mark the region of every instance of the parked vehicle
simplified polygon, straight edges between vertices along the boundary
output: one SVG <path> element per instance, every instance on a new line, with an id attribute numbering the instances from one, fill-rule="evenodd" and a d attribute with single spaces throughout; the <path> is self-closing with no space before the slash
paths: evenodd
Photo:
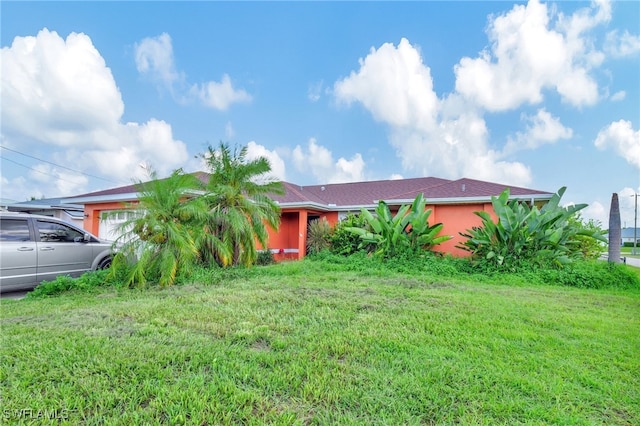
<path id="1" fill-rule="evenodd" d="M 108 268 L 112 259 L 112 243 L 99 238 L 77 227 L 58 219 L 44 216 L 10 212 L 0 212 L 0 292 L 6 292 L 32 289 L 42 281 L 55 279 L 59 275 L 79 276 L 87 271 Z"/>

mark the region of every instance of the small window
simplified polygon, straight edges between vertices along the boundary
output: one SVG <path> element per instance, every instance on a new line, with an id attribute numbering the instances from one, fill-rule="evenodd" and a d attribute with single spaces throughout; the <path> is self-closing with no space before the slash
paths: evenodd
<path id="1" fill-rule="evenodd" d="M 15 219 L 2 219 L 0 222 L 0 241 L 5 242 L 23 242 L 30 241 L 31 239 L 27 220 Z"/>
<path id="2" fill-rule="evenodd" d="M 37 226 L 41 241 L 46 242 L 75 242 L 82 241 L 83 237 L 83 233 L 73 228 L 59 223 L 40 220 L 37 221 Z"/>

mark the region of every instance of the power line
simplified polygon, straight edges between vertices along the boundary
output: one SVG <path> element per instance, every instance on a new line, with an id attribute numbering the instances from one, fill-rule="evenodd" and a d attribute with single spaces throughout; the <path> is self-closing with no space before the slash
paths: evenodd
<path id="1" fill-rule="evenodd" d="M 80 183 L 61 178 L 61 177 L 39 170 L 33 168 L 5 157 L 2 157 L 2 159 L 26 168 L 32 171 L 46 175 L 53 177 L 54 177 L 59 180 L 63 181 L 77 185 L 81 184 Z"/>
<path id="2" fill-rule="evenodd" d="M 55 163 L 30 155 L 16 150 L 0 145 L 0 148 L 22 155 L 26 157 L 30 158 L 64 169 L 80 174 L 97 179 L 105 181 L 116 184 L 120 184 L 123 182 L 118 182 L 108 179 L 93 175 L 77 170 Z M 19 165 L 27 168 L 31 170 L 45 174 L 47 173 L 42 172 L 3 157 L 9 161 Z"/>

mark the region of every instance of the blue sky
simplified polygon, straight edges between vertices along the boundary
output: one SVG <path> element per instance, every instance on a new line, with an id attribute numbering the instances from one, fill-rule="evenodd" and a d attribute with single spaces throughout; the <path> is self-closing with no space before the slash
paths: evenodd
<path id="1" fill-rule="evenodd" d="M 2 106 L 1 111 L 2 199 L 68 196 L 125 184 L 144 176 L 143 164 L 149 164 L 162 175 L 181 167 L 188 171 L 204 169 L 195 156 L 220 141 L 248 146 L 250 156 L 267 156 L 276 177 L 300 184 L 328 183 L 427 176 L 455 179 L 466 177 L 550 191 L 568 186 L 563 202 L 589 203 L 583 215 L 607 223 L 611 193 L 619 192 L 623 224 L 633 226 L 633 194 L 640 191 L 640 5 L 635 2 L 348 2 L 6 2 L 1 3 Z"/>

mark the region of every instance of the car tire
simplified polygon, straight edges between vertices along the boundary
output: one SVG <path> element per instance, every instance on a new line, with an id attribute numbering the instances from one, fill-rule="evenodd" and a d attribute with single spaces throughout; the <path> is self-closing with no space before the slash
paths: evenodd
<path id="1" fill-rule="evenodd" d="M 109 256 L 102 260 L 98 265 L 98 270 L 101 270 L 110 268 L 112 262 L 112 258 Z"/>

